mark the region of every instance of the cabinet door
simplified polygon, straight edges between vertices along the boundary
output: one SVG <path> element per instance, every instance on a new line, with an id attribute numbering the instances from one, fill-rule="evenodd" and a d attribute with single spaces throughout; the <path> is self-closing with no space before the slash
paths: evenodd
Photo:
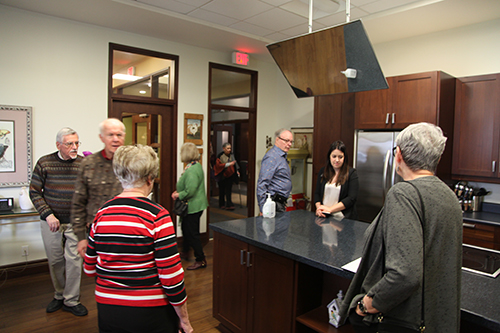
<path id="1" fill-rule="evenodd" d="M 261 249 L 250 246 L 250 250 L 249 285 L 249 318 L 249 332 L 292 332 L 292 327 L 294 320 L 293 312 L 294 286 L 294 261 Z"/>
<path id="2" fill-rule="evenodd" d="M 455 119 L 453 161 L 453 174 L 465 176 L 498 177 L 499 150 L 500 102 L 500 74 L 462 78 L 457 80 L 456 85 Z"/>
<path id="3" fill-rule="evenodd" d="M 355 93 L 355 129 L 383 129 L 393 127 L 391 122 L 392 118 L 391 106 L 392 102 L 390 97 L 391 95 L 392 78 L 387 78 L 389 89 L 384 89 L 367 91 Z"/>
<path id="4" fill-rule="evenodd" d="M 246 257 L 248 244 L 218 233 L 214 233 L 214 251 L 213 316 L 233 332 L 247 332 L 247 276 Z"/>
<path id="5" fill-rule="evenodd" d="M 394 121 L 393 128 L 398 129 L 402 129 L 411 124 L 421 122 L 437 123 L 438 95 L 438 72 L 427 72 L 415 74 L 399 76 L 393 78 L 392 96 L 392 113 L 394 113 Z"/>

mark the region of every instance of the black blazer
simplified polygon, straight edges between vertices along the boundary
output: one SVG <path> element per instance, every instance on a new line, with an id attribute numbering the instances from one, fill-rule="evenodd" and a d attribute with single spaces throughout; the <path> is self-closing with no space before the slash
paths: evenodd
<path id="1" fill-rule="evenodd" d="M 357 172 L 355 168 L 350 168 L 348 180 L 341 186 L 339 197 L 339 202 L 342 202 L 344 204 L 345 208 L 342 212 L 346 218 L 351 219 L 357 219 L 358 217 L 357 211 L 355 203 L 356 203 L 359 188 L 359 184 Z M 323 203 L 324 191 L 326 183 L 322 178 L 324 170 L 324 166 L 320 171 L 318 175 L 316 187 L 314 195 L 314 205 L 318 202 Z"/>

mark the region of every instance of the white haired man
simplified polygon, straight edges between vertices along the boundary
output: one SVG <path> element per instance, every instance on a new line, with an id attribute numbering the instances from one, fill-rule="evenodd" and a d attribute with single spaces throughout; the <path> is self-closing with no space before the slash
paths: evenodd
<path id="1" fill-rule="evenodd" d="M 99 137 L 105 146 L 103 150 L 86 157 L 81 164 L 76 181 L 71 210 L 71 219 L 75 234 L 78 238 L 78 251 L 81 257 L 84 257 L 88 243 L 87 236 L 87 230 L 93 222 L 95 216 L 99 208 L 107 201 L 122 192 L 123 189 L 121 184 L 113 172 L 112 161 L 115 151 L 124 144 L 125 134 L 125 125 L 119 120 L 114 118 L 110 118 L 100 123 L 100 132 Z"/>
<path id="2" fill-rule="evenodd" d="M 80 290 L 82 259 L 79 255 L 77 249 L 78 240 L 70 223 L 70 216 L 71 200 L 74 190 L 75 182 L 79 166 L 83 158 L 77 154 L 80 144 L 79 137 L 76 131 L 68 127 L 60 129 L 56 137 L 56 146 L 58 151 L 44 156 L 39 159 L 34 169 L 30 185 L 30 197 L 41 218 L 41 233 L 49 265 L 49 269 L 53 285 L 55 290 L 53 299 L 46 308 L 47 313 L 55 312 L 61 308 L 78 316 L 85 316 L 89 312 L 80 302 Z"/>

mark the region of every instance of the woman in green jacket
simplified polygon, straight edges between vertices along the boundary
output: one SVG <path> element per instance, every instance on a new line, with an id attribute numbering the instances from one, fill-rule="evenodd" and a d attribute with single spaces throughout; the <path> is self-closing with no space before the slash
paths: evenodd
<path id="1" fill-rule="evenodd" d="M 200 218 L 204 211 L 208 206 L 208 201 L 206 196 L 203 169 L 199 162 L 200 156 L 198 149 L 193 143 L 185 143 L 181 148 L 180 158 L 182 162 L 186 164 L 184 171 L 177 183 L 176 190 L 172 194 L 172 199 L 188 200 L 188 215 L 181 219 L 181 227 L 183 235 L 183 249 L 181 253 L 181 258 L 188 259 L 188 253 L 191 246 L 193 249 L 196 260 L 194 264 L 188 267 L 187 270 L 195 270 L 201 268 L 206 268 L 207 265 L 200 238 L 199 225 L 200 227 Z"/>

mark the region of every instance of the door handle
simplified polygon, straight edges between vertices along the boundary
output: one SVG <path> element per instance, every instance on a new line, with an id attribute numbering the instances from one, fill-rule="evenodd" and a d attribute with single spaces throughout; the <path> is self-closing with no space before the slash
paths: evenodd
<path id="1" fill-rule="evenodd" d="M 243 254 L 247 251 L 243 250 L 240 250 L 240 265 L 244 265 L 246 264 L 245 259 L 245 255 Z"/>
<path id="2" fill-rule="evenodd" d="M 247 252 L 247 260 L 246 265 L 247 267 L 251 267 L 252 265 L 250 261 L 251 252 Z"/>
<path id="3" fill-rule="evenodd" d="M 476 226 L 475 224 L 465 223 L 463 223 L 463 227 L 470 228 L 474 229 Z"/>
<path id="4" fill-rule="evenodd" d="M 392 124 L 395 124 L 395 113 L 392 113 Z"/>
<path id="5" fill-rule="evenodd" d="M 492 161 L 492 172 L 495 172 L 496 168 L 496 161 Z"/>
<path id="6" fill-rule="evenodd" d="M 389 118 L 390 114 L 388 112 L 386 115 L 386 119 L 385 123 L 388 124 L 389 122 Z"/>
<path id="7" fill-rule="evenodd" d="M 388 150 L 386 153 L 384 161 L 383 176 L 383 187 L 382 185 L 383 191 L 383 197 L 385 201 L 385 197 L 387 189 L 387 177 L 389 166 L 389 162 L 390 158 L 391 150 Z"/>

